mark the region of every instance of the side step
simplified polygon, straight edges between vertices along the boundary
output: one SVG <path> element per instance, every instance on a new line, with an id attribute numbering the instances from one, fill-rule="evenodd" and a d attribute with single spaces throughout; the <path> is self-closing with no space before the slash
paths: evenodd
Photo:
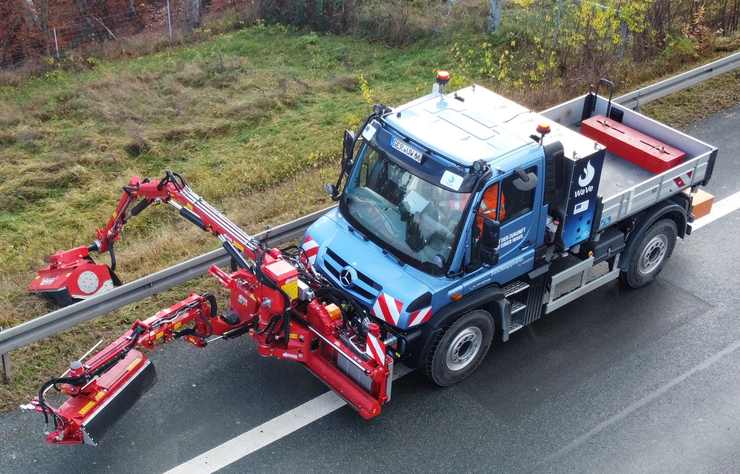
<path id="1" fill-rule="evenodd" d="M 515 281 L 510 283 L 503 287 L 504 293 L 507 298 L 528 289 L 530 287 L 529 283 L 522 281 Z M 512 315 L 514 312 L 513 305 L 512 307 Z"/>
<path id="2" fill-rule="evenodd" d="M 527 305 L 517 301 L 511 303 L 511 315 L 512 319 L 509 328 L 509 335 L 523 328 L 525 326 L 514 316 L 518 313 L 520 313 L 526 309 Z"/>
<path id="3" fill-rule="evenodd" d="M 541 276 L 534 279 L 530 282 L 516 282 L 504 288 L 513 292 L 506 296 L 516 295 L 526 290 L 525 298 L 517 297 L 510 301 L 511 305 L 509 327 L 508 333 L 511 334 L 541 318 L 543 314 L 543 308 L 545 288 L 545 276 Z"/>

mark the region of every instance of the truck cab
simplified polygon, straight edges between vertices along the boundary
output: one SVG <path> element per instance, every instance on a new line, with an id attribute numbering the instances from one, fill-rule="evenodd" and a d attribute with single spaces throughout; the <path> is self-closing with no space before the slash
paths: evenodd
<path id="1" fill-rule="evenodd" d="M 525 128 L 508 123 L 529 110 L 480 86 L 470 86 L 451 95 L 432 94 L 400 107 L 381 118 L 371 120 L 361 133 L 362 138 L 337 209 L 329 212 L 309 229 L 305 246 L 316 247 L 315 264 L 327 277 L 371 309 L 373 315 L 404 331 L 425 322 L 445 306 L 484 286 L 495 284 L 502 286 L 534 269 L 536 249 L 543 246 L 548 212 L 544 201 L 544 182 L 545 150 L 535 126 Z M 495 248 L 486 248 L 483 223 L 487 221 L 499 238 Z"/>

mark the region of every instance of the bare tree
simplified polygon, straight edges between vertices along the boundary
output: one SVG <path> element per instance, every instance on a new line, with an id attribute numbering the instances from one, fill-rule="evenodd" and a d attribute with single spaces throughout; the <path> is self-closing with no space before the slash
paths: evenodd
<path id="1" fill-rule="evenodd" d="M 494 32 L 500 27 L 502 15 L 502 6 L 503 0 L 490 0 L 490 10 L 488 20 L 488 32 Z"/>
<path id="2" fill-rule="evenodd" d="M 201 0 L 183 0 L 185 16 L 185 26 L 187 31 L 190 32 L 199 27 L 201 23 L 201 17 L 203 5 Z"/>

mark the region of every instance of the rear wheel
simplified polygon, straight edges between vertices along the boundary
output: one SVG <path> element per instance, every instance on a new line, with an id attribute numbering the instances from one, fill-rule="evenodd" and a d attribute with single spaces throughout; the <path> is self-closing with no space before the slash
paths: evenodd
<path id="1" fill-rule="evenodd" d="M 427 377 L 439 386 L 450 386 L 463 380 L 469 376 L 476 370 L 487 354 L 492 342 L 494 330 L 493 319 L 487 311 L 477 310 L 466 314 L 453 323 L 448 329 L 441 334 L 436 336 L 436 340 L 430 345 L 424 359 L 424 366 Z"/>
<path id="2" fill-rule="evenodd" d="M 662 219 L 654 224 L 640 237 L 632 245 L 627 270 L 621 273 L 620 277 L 623 283 L 632 288 L 640 288 L 652 282 L 662 270 L 666 262 L 674 249 L 677 237 L 677 228 L 675 222 L 670 219 Z"/>

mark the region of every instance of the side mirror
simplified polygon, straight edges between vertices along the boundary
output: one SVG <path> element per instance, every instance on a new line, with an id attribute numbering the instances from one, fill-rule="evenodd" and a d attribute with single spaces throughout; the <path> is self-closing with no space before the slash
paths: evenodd
<path id="1" fill-rule="evenodd" d="M 333 200 L 337 200 L 339 193 L 338 189 L 336 185 L 332 183 L 328 183 L 324 185 L 324 190 L 326 194 L 330 196 Z"/>
<path id="2" fill-rule="evenodd" d="M 342 154 L 339 177 L 336 184 L 329 183 L 324 185 L 325 192 L 335 201 L 339 199 L 340 193 L 340 188 L 343 177 L 348 173 L 348 171 L 352 164 L 352 156 L 356 140 L 355 134 L 347 128 L 344 133 Z"/>
<path id="3" fill-rule="evenodd" d="M 528 173 L 521 169 L 517 169 L 515 172 L 518 176 L 512 182 L 513 186 L 519 191 L 526 192 L 533 190 L 537 187 L 538 179 L 536 174 L 532 172 Z"/>
<path id="4" fill-rule="evenodd" d="M 355 134 L 350 130 L 346 129 L 344 133 L 343 146 L 343 154 L 342 158 L 343 162 L 343 166 L 351 162 L 356 138 Z"/>
<path id="5" fill-rule="evenodd" d="M 483 231 L 479 240 L 480 256 L 481 262 L 485 264 L 492 265 L 496 264 L 498 260 L 498 256 L 497 249 L 499 245 L 500 235 L 500 222 L 485 217 L 483 225 Z"/>

